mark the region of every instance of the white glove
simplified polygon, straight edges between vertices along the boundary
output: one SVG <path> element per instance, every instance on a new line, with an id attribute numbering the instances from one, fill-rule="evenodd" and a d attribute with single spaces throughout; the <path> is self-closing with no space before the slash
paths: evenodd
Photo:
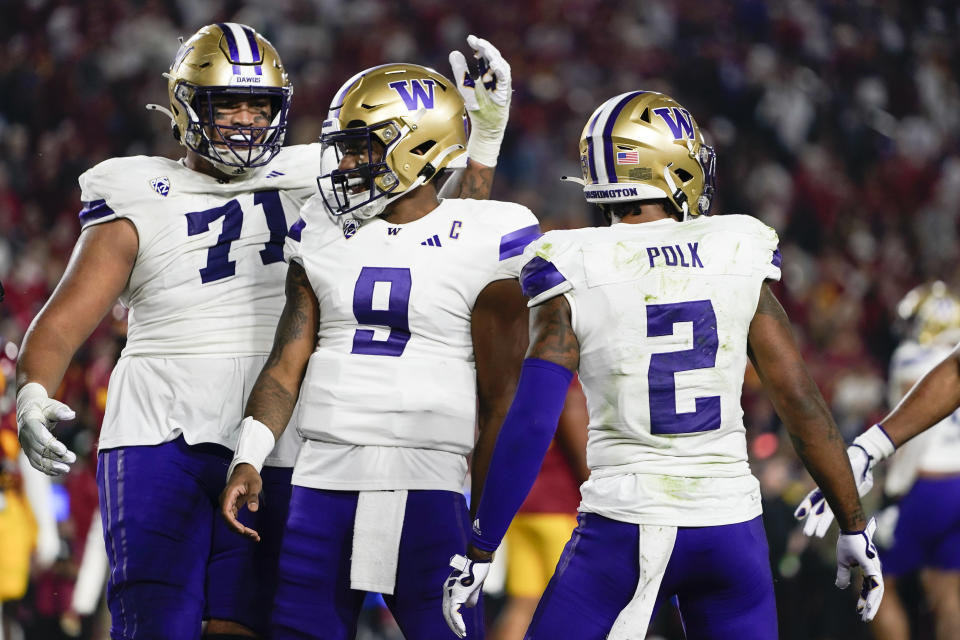
<path id="1" fill-rule="evenodd" d="M 893 453 L 894 446 L 880 426 L 875 425 L 856 438 L 847 449 L 854 479 L 857 484 L 858 493 L 861 497 L 867 494 L 873 486 L 872 468 L 879 462 Z M 803 531 L 806 536 L 823 537 L 833 521 L 834 514 L 824 498 L 821 491 L 818 487 L 808 494 L 795 511 L 794 515 L 797 520 L 805 520 Z"/>
<path id="2" fill-rule="evenodd" d="M 795 511 L 794 515 L 797 520 L 807 519 L 804 524 L 803 533 L 808 536 L 823 537 L 834 520 L 834 515 L 831 508 L 826 501 L 820 489 L 818 487 L 809 493 Z M 872 472 L 869 465 L 869 458 L 861 447 L 851 445 L 847 450 L 857 487 L 859 496 L 867 495 L 873 485 Z"/>
<path id="3" fill-rule="evenodd" d="M 475 79 L 470 75 L 464 55 L 456 50 L 449 54 L 449 60 L 458 89 L 464 100 L 471 123 L 471 131 L 467 146 L 467 154 L 469 158 L 487 167 L 495 167 L 508 119 L 512 88 L 511 68 L 495 46 L 483 39 L 470 34 L 467 39 L 468 44 L 474 51 L 474 57 L 478 59 L 479 78 Z"/>
<path id="4" fill-rule="evenodd" d="M 76 455 L 52 435 L 51 431 L 59 421 L 75 419 L 75 412 L 66 405 L 49 397 L 45 388 L 37 383 L 28 383 L 21 388 L 17 395 L 17 415 L 18 433 L 20 444 L 30 463 L 33 467 L 49 475 L 64 475 L 69 472 L 69 465 L 76 461 Z"/>
<path id="5" fill-rule="evenodd" d="M 854 532 L 841 532 L 837 544 L 837 567 L 836 586 L 845 590 L 850 584 L 851 567 L 860 566 L 863 579 L 857 605 L 857 611 L 864 622 L 868 622 L 874 618 L 883 596 L 884 588 L 881 565 L 872 537 L 877 527 L 875 518 L 871 518 L 864 531 Z"/>
<path id="6" fill-rule="evenodd" d="M 445 581 L 443 587 L 443 614 L 448 627 L 460 638 L 466 638 L 466 628 L 459 610 L 461 605 L 472 607 L 477 605 L 484 581 L 487 576 L 491 566 L 491 562 L 475 562 L 462 555 L 454 555 L 450 561 L 450 566 L 454 569 Z"/>

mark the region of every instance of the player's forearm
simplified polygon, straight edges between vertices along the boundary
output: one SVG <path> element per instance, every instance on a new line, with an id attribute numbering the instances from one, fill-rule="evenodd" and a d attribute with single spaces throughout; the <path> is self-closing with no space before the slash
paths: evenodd
<path id="1" fill-rule="evenodd" d="M 277 327 L 271 352 L 248 398 L 244 417 L 251 416 L 268 427 L 278 439 L 289 421 L 295 406 L 310 357 L 316 347 L 319 317 L 318 303 L 303 267 L 298 262 L 290 262 L 285 287 L 286 301 Z"/>
<path id="2" fill-rule="evenodd" d="M 925 375 L 907 394 L 890 414 L 879 423 L 897 448 L 913 437 L 941 421 L 960 407 L 960 357 L 957 349 Z"/>
<path id="3" fill-rule="evenodd" d="M 487 402 L 480 400 L 478 415 L 478 438 L 473 451 L 470 473 L 471 477 L 471 488 L 470 513 L 472 522 L 476 514 L 497 440 L 506 415 L 509 404 L 505 406 L 489 407 Z"/>
<path id="4" fill-rule="evenodd" d="M 292 382 L 289 378 L 285 381 L 276 379 L 269 369 L 264 369 L 259 376 L 248 399 L 244 416 L 251 416 L 265 425 L 273 432 L 275 439 L 279 440 L 293 413 L 299 393 L 300 381 Z"/>
<path id="5" fill-rule="evenodd" d="M 489 199 L 491 195 L 493 182 L 495 171 L 495 167 L 488 167 L 472 159 L 468 161 L 467 167 L 464 171 L 462 176 L 458 197 L 482 200 Z"/>
<path id="6" fill-rule="evenodd" d="M 459 198 L 484 200 L 490 197 L 492 190 L 492 185 L 496 167 L 489 167 L 469 159 L 467 166 L 464 170 L 455 172 L 450 176 L 439 191 L 438 196 L 442 199 L 455 199 Z"/>
<path id="7" fill-rule="evenodd" d="M 41 314 L 28 331 L 21 346 L 16 371 L 16 384 L 18 390 L 29 382 L 40 383 L 50 395 L 56 391 L 75 352 L 84 338 L 69 340 L 67 334 L 46 322 Z"/>
<path id="8" fill-rule="evenodd" d="M 805 425 L 791 430 L 790 435 L 798 455 L 820 489 L 833 511 L 842 530 L 847 531 L 861 531 L 867 524 L 857 491 L 849 460 L 843 440 L 835 426 L 827 430 L 822 424 Z"/>
<path id="9" fill-rule="evenodd" d="M 843 438 L 833 421 L 832 417 L 818 389 L 804 368 L 792 385 L 792 393 L 776 395 L 772 400 L 790 435 L 796 452 L 824 495 L 834 512 L 842 530 L 849 531 L 862 530 L 867 524 L 860 502 Z"/>

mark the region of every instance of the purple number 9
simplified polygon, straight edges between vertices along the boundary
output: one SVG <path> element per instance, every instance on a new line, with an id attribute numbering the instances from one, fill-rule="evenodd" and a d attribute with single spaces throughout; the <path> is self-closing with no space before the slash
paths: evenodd
<path id="1" fill-rule="evenodd" d="M 390 328 L 389 336 L 384 340 L 374 339 L 374 330 L 356 329 L 351 353 L 399 357 L 410 338 L 408 319 L 408 310 L 411 287 L 411 277 L 409 268 L 372 267 L 363 267 L 356 283 L 354 292 L 353 311 L 358 324 L 384 326 Z M 374 309 L 374 291 L 378 282 L 389 285 L 387 309 Z"/>
<path id="2" fill-rule="evenodd" d="M 651 434 L 678 434 L 700 432 L 719 429 L 721 425 L 721 396 L 698 397 L 695 401 L 695 412 L 677 413 L 675 376 L 676 372 L 715 367 L 718 347 L 717 323 L 713 307 L 709 299 L 687 302 L 647 306 L 647 337 L 673 335 L 675 323 L 691 322 L 693 327 L 693 348 L 681 351 L 652 354 L 648 374 Z"/>

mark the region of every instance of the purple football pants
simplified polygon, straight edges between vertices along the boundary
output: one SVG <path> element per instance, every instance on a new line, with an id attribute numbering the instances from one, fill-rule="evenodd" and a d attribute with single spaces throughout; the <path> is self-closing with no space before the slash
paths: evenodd
<path id="1" fill-rule="evenodd" d="M 292 494 L 289 517 L 281 550 L 279 582 L 272 621 L 272 640 L 302 639 L 353 640 L 365 592 L 350 588 L 350 561 L 358 492 L 328 491 L 295 486 Z M 383 597 L 407 639 L 455 640 L 442 615 L 442 585 L 451 570 L 448 564 L 451 556 L 465 553 L 469 532 L 469 515 L 464 497 L 460 493 L 444 491 L 408 491 L 394 593 Z M 483 639 L 482 603 L 475 608 L 462 610 L 469 639 Z"/>
<path id="2" fill-rule="evenodd" d="M 112 621 L 111 636 L 114 640 L 176 639 L 199 639 L 202 619 L 230 619 L 265 635 L 276 582 L 276 569 L 283 526 L 288 509 L 292 468 L 263 468 L 264 487 L 260 510 L 255 515 L 243 510 L 241 520 L 261 533 L 259 544 L 229 530 L 219 514 L 218 502 L 232 454 L 227 448 L 211 444 L 188 446 L 182 437 L 162 445 L 121 447 L 100 452 L 97 475 L 105 542 L 110 566 L 107 594 Z"/>
<path id="3" fill-rule="evenodd" d="M 761 517 L 731 525 L 678 529 L 675 544 L 658 593 L 656 608 L 673 596 L 677 596 L 687 638 L 691 640 L 773 640 L 777 638 L 776 608 L 766 539 Z M 637 525 L 616 521 L 591 513 L 580 513 L 579 522 L 559 561 L 554 575 L 541 599 L 526 636 L 530 640 L 585 640 L 605 638 L 619 614 L 634 596 L 639 580 L 639 534 Z"/>
<path id="4" fill-rule="evenodd" d="M 879 549 L 884 574 L 897 576 L 924 568 L 935 568 L 951 571 L 960 571 L 960 476 L 944 478 L 919 478 L 899 503 L 899 515 L 893 536 L 893 545 L 888 549 Z"/>

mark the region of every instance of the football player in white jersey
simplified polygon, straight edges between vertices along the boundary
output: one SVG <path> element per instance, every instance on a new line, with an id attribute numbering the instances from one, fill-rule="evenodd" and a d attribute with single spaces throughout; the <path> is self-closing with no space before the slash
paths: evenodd
<path id="1" fill-rule="evenodd" d="M 249 27 L 231 22 L 205 26 L 181 45 L 167 74 L 170 109 L 174 135 L 187 149 L 183 160 L 140 156 L 107 160 L 81 175 L 82 231 L 64 278 L 27 333 L 18 365 L 17 415 L 20 439 L 33 465 L 49 474 L 65 474 L 76 456 L 49 433 L 58 420 L 71 420 L 73 412 L 47 394 L 58 387 L 70 358 L 119 297 L 130 310 L 128 342 L 112 375 L 99 447 L 98 483 L 109 569 L 108 598 L 114 638 L 195 638 L 201 635 L 201 618 L 210 620 L 204 632 L 210 638 L 264 634 L 275 576 L 280 533 L 286 518 L 293 462 L 300 442 L 294 429 L 269 452 L 264 470 L 265 508 L 246 521 L 264 532 L 264 544 L 256 545 L 231 531 L 215 512 L 239 432 L 237 428 L 249 391 L 267 355 L 283 303 L 284 241 L 304 202 L 315 192 L 322 157 L 320 144 L 282 147 L 293 89 L 274 46 Z M 459 186 L 460 195 L 487 196 L 507 111 L 510 75 L 501 73 L 493 84 L 492 98 L 470 113 L 483 115 L 474 131 L 481 142 Z M 507 65 L 487 42 L 473 39 L 470 44 L 495 67 Z M 463 88 L 483 100 L 485 91 Z M 462 55 L 450 57 L 465 69 Z"/>
<path id="2" fill-rule="evenodd" d="M 876 536 L 888 591 L 872 625 L 875 637 L 885 640 L 907 640 L 910 636 L 910 627 L 907 615 L 895 589 L 898 578 L 919 570 L 926 600 L 935 617 L 936 639 L 960 638 L 960 411 L 954 410 L 898 449 L 888 464 L 884 490 L 887 495 L 899 499 L 878 517 L 879 528 Z M 954 346 L 960 336 L 960 300 L 940 280 L 912 289 L 898 305 L 898 314 L 907 327 L 907 339 L 898 346 L 891 359 L 888 394 L 890 405 L 895 406 L 924 375 L 941 362 L 941 375 L 956 369 Z M 873 485 L 871 467 L 891 449 L 885 438 L 879 441 L 885 446 L 877 452 L 869 448 L 871 440 L 864 447 L 861 435 L 848 450 L 855 471 L 860 473 L 860 494 L 866 494 Z M 796 510 L 798 517 L 807 516 L 804 531 L 809 535 L 823 536 L 834 518 L 827 506 L 821 512 L 819 496 L 812 496 Z M 895 429 L 906 422 L 897 416 L 904 412 L 899 408 L 873 430 L 880 435 L 888 432 L 892 441 L 903 442 Z M 956 390 L 941 395 L 928 409 L 939 413 L 956 407 Z M 929 423 L 929 419 L 914 419 L 913 427 Z M 925 384 L 937 380 L 933 374 Z"/>
<path id="3" fill-rule="evenodd" d="M 590 420 L 587 459 L 592 474 L 581 488 L 580 520 L 529 627 L 526 638 L 643 638 L 656 606 L 676 595 L 688 638 L 769 640 L 778 636 L 774 597 L 758 482 L 749 470 L 740 396 L 748 356 L 756 368 L 803 461 L 842 515 L 843 532 L 838 543 L 838 587 L 849 584 L 851 565 L 860 564 L 866 577 L 858 607 L 870 619 L 882 594 L 880 567 L 861 508 L 840 436 L 793 340 L 789 322 L 767 282 L 781 277 L 777 233 L 751 216 L 707 216 L 714 190 L 714 155 L 689 112 L 663 93 L 633 91 L 607 100 L 590 117 L 579 142 L 586 200 L 602 205 L 612 227 L 549 232 L 527 248 L 520 282 L 532 308 L 529 347 L 515 397 L 500 434 L 483 491 L 468 555 L 451 558 L 452 572 L 443 586 L 445 616 L 457 635 L 470 637 L 461 618 L 478 596 L 491 557 L 530 486 L 555 429 L 571 374 L 577 370 L 587 399 Z"/>
<path id="4" fill-rule="evenodd" d="M 259 509 L 260 467 L 290 419 L 299 395 L 297 423 L 305 440 L 294 469 L 290 514 L 284 534 L 271 638 L 353 639 L 365 591 L 382 593 L 406 638 L 454 638 L 443 619 L 436 585 L 446 574 L 449 555 L 465 552 L 470 520 L 462 489 L 477 424 L 480 435 L 472 466 L 474 487 L 481 483 L 499 426 L 509 404 L 525 344 L 525 306 L 517 279 L 524 246 L 539 236 L 538 220 L 523 206 L 504 202 L 438 199 L 434 181 L 438 171 L 462 162 L 466 143 L 464 102 L 450 81 L 427 67 L 395 63 L 365 70 L 346 82 L 333 100 L 321 141 L 338 149 L 342 159 L 337 168 L 321 178 L 322 194 L 309 200 L 288 239 L 287 299 L 270 356 L 251 392 L 230 479 L 222 499 L 223 516 L 239 531 L 256 538 L 257 532 L 236 519 L 243 506 Z M 479 611 L 466 622 L 475 638 L 482 636 L 482 617 Z M 325 223 L 331 213 L 342 221 L 337 227 Z"/>

